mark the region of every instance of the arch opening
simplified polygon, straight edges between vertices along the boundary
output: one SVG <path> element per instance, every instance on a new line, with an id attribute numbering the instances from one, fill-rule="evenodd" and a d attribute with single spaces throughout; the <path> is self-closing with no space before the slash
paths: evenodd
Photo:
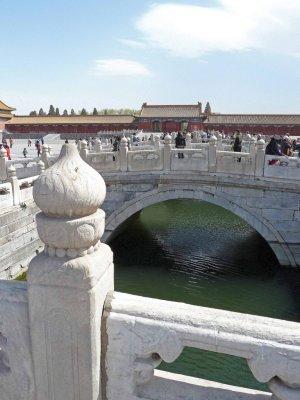
<path id="1" fill-rule="evenodd" d="M 272 224 L 254 211 L 253 209 L 249 210 L 244 206 L 235 202 L 229 197 L 224 194 L 224 196 L 199 189 L 197 191 L 193 190 L 180 190 L 176 189 L 164 190 L 157 189 L 145 193 L 140 196 L 136 197 L 134 201 L 125 202 L 121 207 L 116 210 L 107 218 L 106 225 L 106 229 L 103 240 L 108 242 L 116 229 L 131 216 L 149 206 L 155 204 L 168 200 L 179 199 L 207 201 L 207 202 L 221 207 L 231 212 L 242 219 L 261 235 L 269 244 L 278 260 L 280 265 L 293 266 L 297 265 L 293 255 L 280 234 Z"/>

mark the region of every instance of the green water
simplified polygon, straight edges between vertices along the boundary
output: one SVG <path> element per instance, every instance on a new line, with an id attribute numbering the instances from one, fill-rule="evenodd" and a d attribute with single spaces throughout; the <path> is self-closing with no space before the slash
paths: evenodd
<path id="1" fill-rule="evenodd" d="M 118 235 L 110 243 L 115 255 L 116 290 L 134 294 L 187 303 L 295 321 L 300 321 L 300 273 L 296 270 L 281 268 L 268 245 L 252 228 L 239 218 L 219 207 L 202 202 L 179 200 L 172 200 L 149 207 L 134 217 L 124 225 Z M 224 383 L 266 390 L 266 386 L 258 383 L 252 376 L 245 360 L 235 357 L 187 348 L 173 364 L 162 364 L 161 368 L 169 371 L 218 381 Z"/>

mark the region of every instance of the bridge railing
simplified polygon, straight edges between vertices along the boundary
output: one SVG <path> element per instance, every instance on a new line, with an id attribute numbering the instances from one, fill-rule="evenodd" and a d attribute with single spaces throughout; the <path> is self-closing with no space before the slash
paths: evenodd
<path id="1" fill-rule="evenodd" d="M 106 190 L 102 177 L 81 159 L 75 145 L 64 145 L 57 163 L 50 169 L 46 169 L 34 183 L 33 198 L 40 211 L 36 217 L 37 231 L 40 239 L 44 244 L 44 250 L 33 258 L 29 265 L 26 282 L 14 282 L 0 281 L 0 400 L 20 399 L 61 400 L 81 399 L 88 400 L 272 400 L 298 400 L 300 396 L 300 323 L 279 320 L 118 293 L 114 291 L 114 275 L 113 254 L 109 246 L 101 242 L 105 227 L 105 212 L 100 208 L 105 198 Z M 179 357 L 185 346 L 245 358 L 255 378 L 260 382 L 267 383 L 270 392 L 261 392 L 156 370 L 161 361 L 172 363 Z M 124 140 L 120 152 L 121 169 L 126 148 Z M 11 185 L 18 180 L 12 167 L 10 173 Z M 44 166 L 42 162 L 38 165 L 42 171 Z"/>
<path id="2" fill-rule="evenodd" d="M 186 147 L 182 149 L 176 149 L 171 137 L 167 135 L 163 143 L 158 136 L 154 138 L 153 143 L 146 142 L 137 146 L 131 144 L 129 148 L 127 138 L 122 138 L 119 151 L 112 151 L 111 144 L 104 149 L 99 139 L 92 150 L 89 149 L 86 141 L 80 142 L 80 153 L 84 160 L 100 172 L 124 172 L 129 171 L 133 172 L 160 171 L 179 171 L 208 172 L 221 175 L 238 175 L 252 177 L 262 177 L 278 179 L 300 180 L 300 157 L 282 157 L 265 155 L 265 143 L 262 139 L 254 144 L 253 140 L 245 143 L 243 148 L 249 148 L 249 151 L 235 152 L 226 148 L 227 144 L 213 136 L 208 143 L 193 143 L 187 135 Z M 37 163 L 39 158 L 7 161 L 5 151 L 0 150 L 0 181 L 6 182 L 8 178 L 8 170 L 12 165 L 16 170 L 16 175 L 19 179 L 37 175 L 38 171 Z M 47 169 L 57 160 L 57 155 L 50 155 L 49 146 L 43 145 L 41 159 Z"/>
<path id="3" fill-rule="evenodd" d="M 276 399 L 288 400 L 295 399 L 300 395 L 299 379 L 300 375 L 300 324 L 267 318 L 148 298 L 114 292 L 106 303 L 105 325 L 103 328 L 107 335 L 106 354 L 105 360 L 107 380 L 106 395 L 108 400 L 135 399 L 176 400 L 187 399 L 260 399 L 269 399 L 271 394 L 217 383 L 161 371 L 156 369 L 162 361 L 172 363 L 179 357 L 186 346 L 244 358 L 254 376 L 259 382 L 266 383 Z"/>

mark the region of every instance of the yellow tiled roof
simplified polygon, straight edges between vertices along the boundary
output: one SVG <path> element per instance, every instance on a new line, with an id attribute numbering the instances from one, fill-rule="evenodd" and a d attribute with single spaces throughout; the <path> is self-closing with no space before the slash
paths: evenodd
<path id="1" fill-rule="evenodd" d="M 191 118 L 196 118 L 202 116 L 201 109 L 200 105 L 143 105 L 140 116 L 142 118 L 186 118 L 184 117 Z"/>
<path id="2" fill-rule="evenodd" d="M 11 107 L 10 107 L 5 104 L 5 103 L 0 100 L 0 111 L 13 111 L 16 109 Z"/>
<path id="3" fill-rule="evenodd" d="M 203 122 L 206 124 L 237 124 L 262 125 L 300 125 L 300 114 L 246 114 L 212 114 Z"/>
<path id="4" fill-rule="evenodd" d="M 9 125 L 11 124 L 16 125 L 50 125 L 66 124 L 70 125 L 75 124 L 112 124 L 116 123 L 125 124 L 130 124 L 134 121 L 135 117 L 131 115 L 88 115 L 86 116 L 76 115 L 74 116 L 15 116 L 6 124 Z"/>

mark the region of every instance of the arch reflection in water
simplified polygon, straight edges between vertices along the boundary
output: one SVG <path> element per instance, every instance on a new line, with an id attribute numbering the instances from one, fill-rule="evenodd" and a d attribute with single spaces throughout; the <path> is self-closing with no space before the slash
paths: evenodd
<path id="1" fill-rule="evenodd" d="M 116 290 L 146 296 L 210 307 L 291 320 L 300 321 L 299 299 L 300 275 L 298 271 L 280 267 L 272 250 L 262 237 L 240 218 L 220 207 L 203 202 L 188 200 L 171 200 L 148 207 L 123 224 L 110 243 L 115 256 Z M 171 371 L 253 388 L 263 388 L 253 378 L 243 360 L 193 349 L 186 349 L 180 358 L 171 366 L 163 365 L 162 367 Z M 231 380 L 235 375 L 235 383 Z"/>

